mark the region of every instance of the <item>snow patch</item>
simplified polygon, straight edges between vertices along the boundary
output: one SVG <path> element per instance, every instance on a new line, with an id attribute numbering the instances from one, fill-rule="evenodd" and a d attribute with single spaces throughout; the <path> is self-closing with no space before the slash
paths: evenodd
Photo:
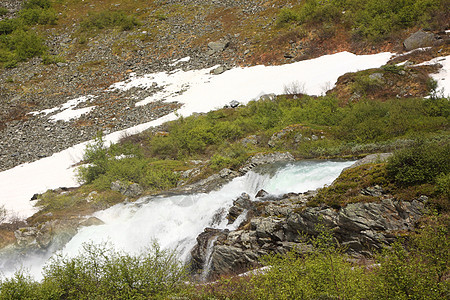
<path id="1" fill-rule="evenodd" d="M 35 112 L 30 112 L 30 114 L 35 115 L 43 114 L 46 115 L 59 111 L 62 111 L 54 115 L 49 118 L 51 121 L 55 122 L 59 120 L 66 121 L 73 119 L 78 118 L 82 115 L 88 113 L 95 108 L 95 106 L 85 107 L 86 108 L 75 109 L 78 105 L 87 101 L 91 101 L 97 96 L 91 95 L 82 96 L 74 99 L 72 99 L 61 105 L 56 107 Z"/>
<path id="2" fill-rule="evenodd" d="M 432 65 L 439 64 L 443 66 L 437 73 L 429 75 L 437 82 L 437 86 L 436 91 L 438 92 L 438 96 L 450 97 L 450 55 L 448 56 L 438 57 L 426 62 L 421 63 L 414 66 Z"/>

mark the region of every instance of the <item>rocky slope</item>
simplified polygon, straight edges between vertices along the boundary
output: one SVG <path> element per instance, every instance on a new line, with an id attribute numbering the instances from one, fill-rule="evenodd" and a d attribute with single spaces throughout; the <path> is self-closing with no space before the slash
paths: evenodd
<path id="1" fill-rule="evenodd" d="M 130 73 L 141 74 L 164 71 L 171 71 L 177 68 L 188 70 L 220 65 L 225 69 L 236 66 L 288 63 L 337 51 L 336 45 L 339 45 L 339 51 L 346 50 L 356 53 L 372 53 L 382 50 L 402 51 L 404 47 L 402 40 L 390 41 L 372 46 L 348 42 L 348 37 L 337 33 L 324 39 L 316 36 L 313 29 L 307 36 L 298 36 L 292 28 L 276 28 L 275 21 L 280 9 L 291 5 L 291 1 L 199 1 L 183 0 L 128 4 L 123 9 L 137 14 L 142 25 L 130 31 L 120 31 L 113 29 L 97 31 L 87 35 L 80 31 L 79 25 L 88 13 L 119 8 L 108 1 L 96 3 L 54 4 L 60 15 L 57 25 L 36 28 L 46 38 L 50 54 L 63 58 L 63 62 L 44 66 L 41 58 L 35 58 L 12 69 L 1 69 L 0 77 L 0 170 L 4 170 L 25 162 L 33 161 L 94 137 L 97 131 L 115 131 L 155 119 L 177 108 L 177 103 L 154 103 L 141 107 L 133 106 L 136 102 L 156 92 L 159 88 L 137 89 L 126 92 L 105 91 L 112 83 L 129 78 Z M 96 106 L 90 114 L 74 120 L 53 122 L 49 118 L 56 113 L 34 115 L 29 113 L 53 108 L 70 100 L 92 94 L 90 101 L 82 103 L 73 108 Z M 421 36 L 406 45 L 411 48 L 437 44 L 436 53 L 448 38 L 445 34 Z M 423 84 L 415 91 L 395 89 L 392 93 L 398 94 L 423 95 L 424 88 Z M 11 14 L 3 17 L 11 17 L 23 1 L 15 1 L 13 6 L 7 6 Z M 186 56 L 192 57 L 190 61 L 173 66 L 172 62 Z M 448 48 L 442 52 L 433 56 L 448 54 Z M 417 77 L 414 72 L 406 82 Z M 392 80 L 387 78 L 387 85 L 392 84 Z"/>

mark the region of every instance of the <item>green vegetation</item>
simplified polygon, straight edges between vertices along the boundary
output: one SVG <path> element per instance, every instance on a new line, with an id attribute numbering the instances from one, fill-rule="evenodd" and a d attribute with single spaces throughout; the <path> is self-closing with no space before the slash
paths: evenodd
<path id="1" fill-rule="evenodd" d="M 0 7 L 0 17 L 5 15 L 9 12 L 8 9 L 4 8 L 5 7 Z"/>
<path id="2" fill-rule="evenodd" d="M 36 25 L 55 25 L 57 20 L 57 12 L 51 8 L 51 3 L 47 0 L 30 0 L 24 3 L 23 8 L 18 14 L 18 18 L 8 19 L 0 21 L 0 63 L 3 67 L 10 68 L 16 67 L 18 62 L 25 61 L 36 56 L 41 56 L 45 54 L 47 50 L 44 44 L 44 39 L 29 27 Z"/>
<path id="3" fill-rule="evenodd" d="M 122 11 L 112 11 L 108 10 L 103 12 L 89 14 L 88 18 L 81 22 L 80 26 L 82 31 L 91 31 L 96 29 L 115 28 L 119 28 L 124 31 L 133 29 L 136 26 L 140 24 L 134 16 L 130 16 L 126 14 Z"/>
<path id="4" fill-rule="evenodd" d="M 181 118 L 165 125 L 166 132 L 155 134 L 143 133 L 121 144 L 105 147 L 99 139 L 95 145 L 90 145 L 84 159 L 92 165 L 80 169 L 81 182 L 92 183 L 98 188 L 108 188 L 112 181 L 119 180 L 139 183 L 148 188 L 157 189 L 167 189 L 175 186 L 178 179 L 176 172 L 188 167 L 183 161 L 211 158 L 208 168 L 215 172 L 225 167 L 237 169 L 253 152 L 275 151 L 289 151 L 299 158 L 331 157 L 341 155 L 353 155 L 370 151 L 386 151 L 399 146 L 401 141 L 412 140 L 421 135 L 442 139 L 442 144 L 448 144 L 448 137 L 446 133 L 450 119 L 450 105 L 447 99 L 397 99 L 384 102 L 374 101 L 364 101 L 342 106 L 334 96 L 313 97 L 303 96 L 296 99 L 284 95 L 272 100 L 263 100 L 251 102 L 246 106 L 235 109 L 223 109 L 202 115 Z M 250 135 L 258 135 L 258 144 L 243 145 L 240 140 Z M 271 148 L 267 144 L 271 137 L 284 129 L 289 132 L 275 141 Z M 297 136 L 307 137 L 294 142 Z M 312 135 L 324 137 L 312 139 Z M 438 132 L 443 132 L 440 138 Z"/>
<path id="5" fill-rule="evenodd" d="M 262 263 L 271 267 L 263 273 L 245 277 L 221 278 L 213 283 L 202 285 L 188 282 L 186 270 L 176 258 L 174 252 L 163 251 L 156 245 L 138 255 L 131 255 L 118 252 L 106 245 L 85 244 L 79 255 L 72 258 L 57 256 L 45 267 L 44 278 L 40 283 L 35 281 L 22 272 L 17 272 L 14 277 L 0 282 L 0 299 L 169 299 L 183 297 L 190 299 L 367 299 L 444 299 L 450 288 L 448 280 L 450 255 L 448 250 L 450 246 L 448 219 L 433 216 L 429 218 L 417 232 L 406 239 L 400 239 L 390 247 L 375 255 L 373 259 L 357 263 L 344 253 L 345 249 L 337 244 L 330 230 L 321 225 L 318 229 L 319 235 L 315 237 L 304 236 L 304 242 L 313 245 L 312 251 L 305 253 L 295 249 L 284 255 L 273 255 L 263 258 Z"/>
<path id="6" fill-rule="evenodd" d="M 439 27 L 445 18 L 445 8 L 449 3 L 444 0 L 361 0 L 332 0 L 328 1 L 308 0 L 303 3 L 291 9 L 283 9 L 278 16 L 277 21 L 277 25 L 281 27 L 293 22 L 310 26 L 321 24 L 326 24 L 334 26 L 342 24 L 352 30 L 354 38 L 361 38 L 373 41 L 379 41 L 389 37 L 393 34 L 401 30 L 415 26 Z"/>
<path id="7" fill-rule="evenodd" d="M 391 194 L 397 199 L 412 200 L 422 195 L 430 197 L 428 205 L 443 212 L 448 212 L 450 208 L 448 201 L 448 182 L 450 174 L 450 144 L 447 140 L 430 142 L 416 141 L 408 147 L 395 152 L 393 156 L 385 163 L 367 164 L 351 169 L 345 170 L 339 177 L 333 185 L 322 189 L 312 201 L 308 202 L 308 206 L 316 206 L 320 204 L 325 204 L 335 208 L 340 208 L 349 203 L 379 201 L 378 197 L 361 194 L 361 190 L 378 185 Z"/>
<path id="8" fill-rule="evenodd" d="M 78 256 L 71 258 L 64 257 L 60 255 L 53 258 L 44 270 L 44 278 L 40 284 L 21 272 L 17 272 L 14 277 L 3 281 L 0 286 L 0 299 L 150 299 L 165 299 L 169 295 L 181 295 L 188 291 L 184 282 L 187 278 L 187 271 L 177 259 L 174 252 L 162 250 L 156 244 L 137 255 L 130 255 L 116 251 L 107 245 L 84 244 L 83 249 Z"/>
<path id="9" fill-rule="evenodd" d="M 395 155 L 391 158 L 387 167 L 388 175 L 397 183 L 401 185 L 410 185 L 436 182 L 437 176 L 448 176 L 450 173 L 450 142 L 444 145 L 440 145 L 436 143 L 420 143 L 413 147 L 404 149 L 395 153 Z"/>
<path id="10" fill-rule="evenodd" d="M 119 144 L 106 147 L 101 135 L 99 135 L 94 144 L 88 146 L 85 155 L 85 160 L 91 164 L 86 167 L 79 168 L 79 177 L 82 182 L 93 185 L 96 189 L 102 190 L 109 189 L 111 182 L 118 180 L 137 183 L 148 189 L 164 190 L 175 186 L 179 178 L 178 174 L 172 171 L 183 164 L 175 161 L 161 163 L 156 159 L 149 158 L 143 156 L 139 148 L 130 143 Z"/>

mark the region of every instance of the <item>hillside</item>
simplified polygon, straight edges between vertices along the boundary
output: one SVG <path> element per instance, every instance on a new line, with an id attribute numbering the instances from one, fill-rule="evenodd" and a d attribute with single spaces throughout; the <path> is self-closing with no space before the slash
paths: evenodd
<path id="1" fill-rule="evenodd" d="M 25 181 L 40 174 L 69 177 L 76 166 L 80 187 L 65 186 L 36 193 L 16 205 L 28 209 L 25 220 L 12 216 L 0 205 L 0 264 L 7 275 L 18 260 L 33 266 L 33 275 L 55 250 L 78 244 L 82 252 L 72 258 L 57 257 L 49 261 L 40 282 L 20 271 L 12 278 L 0 279 L 0 298 L 65 299 L 88 298 L 285 299 L 398 299 L 441 299 L 449 291 L 448 234 L 450 151 L 450 113 L 448 76 L 450 48 L 448 0 L 393 1 L 351 0 L 321 1 L 258 0 L 242 1 L 205 1 L 187 0 L 121 1 L 29 0 L 0 3 L 0 170 L 19 178 L 21 169 L 31 173 L 21 176 Z M 119 242 L 139 245 L 153 234 L 157 240 L 146 252 L 125 253 L 109 244 L 82 243 L 89 234 L 101 241 L 103 230 L 113 232 Z M 307 168 L 307 181 L 321 184 L 308 190 L 294 190 L 298 169 Z M 10 182 L 2 185 L 28 192 L 33 184 Z M 64 150 L 75 145 L 69 160 L 60 159 L 62 171 L 55 166 Z M 264 266 L 263 272 L 239 278 L 232 275 Z M 143 125 L 137 134 L 119 133 L 124 129 Z M 172 252 L 169 241 L 175 235 L 178 252 Z M 269 188 L 268 181 L 277 186 L 292 185 L 279 190 Z M 261 86 L 260 90 L 245 90 L 245 85 Z M 236 184 L 247 179 L 252 189 Z M 282 178 L 272 176 L 284 171 Z"/>
<path id="2" fill-rule="evenodd" d="M 375 37 L 364 37 L 351 36 L 356 25 L 347 21 L 333 18 L 326 22 L 296 21 L 295 16 L 285 19 L 288 11 L 296 12 L 299 8 L 295 1 L 190 1 L 124 1 L 117 3 L 110 1 L 54 1 L 30 1 L 35 7 L 24 11 L 41 11 L 43 21 L 29 21 L 18 5 L 22 1 L 14 1 L 8 13 L 2 16 L 4 23 L 9 17 L 25 19 L 25 33 L 36 32 L 44 41 L 43 46 L 23 46 L 23 55 L 6 49 L 1 59 L 4 65 L 0 77 L 0 112 L 1 144 L 0 169 L 5 170 L 21 163 L 48 156 L 78 142 L 92 139 L 98 130 L 115 131 L 157 118 L 176 108 L 176 104 L 157 103 L 143 107 L 133 107 L 136 102 L 155 92 L 151 89 L 137 90 L 132 93 L 118 94 L 103 91 L 113 83 L 129 78 L 130 73 L 143 74 L 179 68 L 186 70 L 222 65 L 226 69 L 233 67 L 261 64 L 283 64 L 343 51 L 359 54 L 376 53 L 382 51 L 403 51 L 403 40 L 425 23 L 439 35 L 438 45 L 446 45 L 447 36 L 444 32 L 449 10 L 439 8 L 446 1 L 423 1 L 427 5 L 434 3 L 429 10 L 437 13 L 432 22 L 413 19 L 407 26 L 394 27 Z M 79 96 L 94 95 L 90 105 L 98 106 L 88 119 L 83 117 L 69 122 L 50 124 L 41 116 L 33 116 L 28 113 L 55 107 Z M 171 62 L 189 56 L 192 60 L 170 68 Z M 219 51 L 212 50 L 207 46 L 211 42 L 219 42 Z M 444 56 L 449 53 L 445 48 L 430 56 Z M 419 63 L 429 59 L 425 56 L 412 62 Z M 51 9 L 41 9 L 39 5 L 46 7 L 51 3 Z M 16 46 L 3 44 L 4 49 Z M 127 108 L 127 115 L 123 116 L 123 110 Z M 39 140 L 39 146 L 32 141 Z"/>

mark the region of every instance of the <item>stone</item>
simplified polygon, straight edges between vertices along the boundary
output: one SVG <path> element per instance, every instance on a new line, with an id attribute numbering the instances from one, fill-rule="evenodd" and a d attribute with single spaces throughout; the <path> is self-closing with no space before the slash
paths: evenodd
<path id="1" fill-rule="evenodd" d="M 404 47 L 406 51 L 410 51 L 419 48 L 432 46 L 435 42 L 436 41 L 436 37 L 433 33 L 429 32 L 426 32 L 422 29 L 410 35 L 403 43 Z"/>
<path id="2" fill-rule="evenodd" d="M 241 104 L 236 100 L 232 100 L 229 104 L 229 105 L 231 108 L 235 108 L 239 106 Z"/>
<path id="3" fill-rule="evenodd" d="M 131 197 L 135 198 L 136 197 L 140 196 L 143 192 L 144 191 L 142 187 L 138 184 L 136 183 L 132 183 L 134 184 L 129 185 L 126 190 L 122 193 L 124 196 Z"/>
<path id="4" fill-rule="evenodd" d="M 103 221 L 96 217 L 90 217 L 87 219 L 82 221 L 79 225 L 82 226 L 87 227 L 92 226 L 96 226 L 106 224 Z"/>
<path id="5" fill-rule="evenodd" d="M 263 198 L 268 196 L 269 194 L 268 192 L 263 189 L 262 189 L 260 190 L 259 190 L 255 196 L 255 198 Z"/>
<path id="6" fill-rule="evenodd" d="M 381 73 L 372 73 L 374 74 L 370 74 L 369 77 L 370 79 L 380 81 L 382 80 L 384 75 Z"/>
<path id="7" fill-rule="evenodd" d="M 244 138 L 239 142 L 245 146 L 253 145 L 257 145 L 258 143 L 258 139 L 256 135 L 252 135 L 250 136 L 249 136 L 245 138 Z"/>
<path id="8" fill-rule="evenodd" d="M 111 190 L 119 192 L 125 196 L 130 197 L 136 197 L 140 196 L 143 192 L 144 191 L 142 187 L 138 184 L 137 183 L 133 183 L 128 185 L 119 180 L 116 181 L 111 183 L 111 187 L 110 185 Z"/>
<path id="9" fill-rule="evenodd" d="M 229 208 L 228 214 L 226 218 L 228 219 L 228 224 L 232 224 L 245 210 L 249 210 L 253 209 L 254 204 L 251 200 L 250 196 L 246 193 L 242 193 L 237 199 L 233 201 L 233 206 Z"/>
<path id="10" fill-rule="evenodd" d="M 222 66 L 220 66 L 216 68 L 211 71 L 210 73 L 214 75 L 218 75 L 222 74 L 225 70 L 226 69 Z"/>
<path id="11" fill-rule="evenodd" d="M 229 41 L 215 41 L 217 42 L 212 42 L 208 43 L 208 48 L 213 52 L 211 53 L 222 52 L 229 45 Z"/>

